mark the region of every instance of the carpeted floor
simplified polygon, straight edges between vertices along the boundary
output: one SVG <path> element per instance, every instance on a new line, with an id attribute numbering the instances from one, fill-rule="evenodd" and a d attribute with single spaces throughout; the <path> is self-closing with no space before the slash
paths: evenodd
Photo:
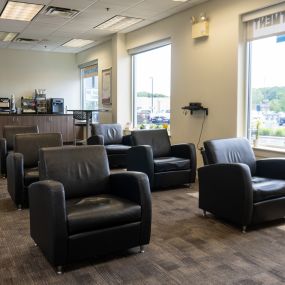
<path id="1" fill-rule="evenodd" d="M 0 184 L 0 284 L 101 284 L 204 284 L 238 284 L 242 285 L 265 284 L 275 285 L 285 283 L 285 225 L 283 221 L 253 229 L 243 235 L 240 229 L 210 217 L 204 218 L 197 205 L 197 195 L 192 193 L 198 190 L 196 184 L 192 190 L 184 188 L 156 192 L 152 193 L 153 201 L 153 219 L 151 243 L 146 248 L 145 253 L 137 254 L 138 248 L 103 258 L 91 260 L 66 267 L 63 275 L 58 276 L 37 247 L 34 247 L 33 242 L 29 235 L 29 210 L 17 211 L 12 203 L 6 190 L 6 181 L 1 179 Z"/>

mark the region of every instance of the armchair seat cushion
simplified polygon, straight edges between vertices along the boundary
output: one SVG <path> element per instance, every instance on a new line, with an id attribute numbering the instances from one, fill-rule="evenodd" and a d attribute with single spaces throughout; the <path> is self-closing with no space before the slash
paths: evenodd
<path id="1" fill-rule="evenodd" d="M 253 186 L 253 201 L 255 202 L 259 202 L 276 198 L 283 197 L 285 196 L 285 180 L 272 179 L 268 178 L 260 177 L 254 177 L 252 178 Z"/>
<path id="2" fill-rule="evenodd" d="M 175 171 L 180 170 L 185 170 L 190 169 L 190 159 L 179 158 L 175 157 L 160 157 L 154 159 L 154 171 L 157 172 Z"/>
<path id="3" fill-rule="evenodd" d="M 66 208 L 68 224 L 68 231 L 70 235 L 90 231 L 127 224 L 129 223 L 141 221 L 141 206 L 128 200 L 111 195 L 103 194 L 99 195 L 77 199 L 71 199 L 66 201 Z"/>
<path id="4" fill-rule="evenodd" d="M 113 144 L 111 145 L 105 145 L 105 147 L 108 155 L 109 154 L 127 154 L 127 151 L 132 147 L 130 146 L 118 144 L 113 145 Z"/>
<path id="5" fill-rule="evenodd" d="M 27 186 L 34 182 L 38 181 L 39 179 L 39 172 L 38 167 L 34 167 L 36 168 L 29 168 L 24 170 L 25 174 L 24 172 L 24 185 Z"/>

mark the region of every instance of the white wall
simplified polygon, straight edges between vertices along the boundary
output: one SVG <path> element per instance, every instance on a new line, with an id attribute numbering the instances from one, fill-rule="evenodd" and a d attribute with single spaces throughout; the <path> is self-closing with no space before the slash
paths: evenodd
<path id="1" fill-rule="evenodd" d="M 186 105 L 190 102 L 202 102 L 204 106 L 209 108 L 209 115 L 206 120 L 201 141 L 214 138 L 231 137 L 244 134 L 244 124 L 239 113 L 243 112 L 244 102 L 239 96 L 244 96 L 244 80 L 238 80 L 238 73 L 241 77 L 243 72 L 239 72 L 238 63 L 242 61 L 238 57 L 244 47 L 241 43 L 242 26 L 240 22 L 240 15 L 247 12 L 261 8 L 281 1 L 255 0 L 210 0 L 210 1 L 141 29 L 127 34 L 126 39 L 126 49 L 132 48 L 165 38 L 170 37 L 172 42 L 171 93 L 171 129 L 173 142 L 185 142 L 189 141 L 197 143 L 202 122 L 202 114 L 184 116 L 181 107 Z M 191 16 L 198 17 L 201 12 L 205 12 L 210 22 L 210 34 L 208 38 L 195 40 L 191 39 Z M 198 156 L 200 163 L 202 158 Z"/>
<path id="2" fill-rule="evenodd" d="M 29 51 L 6 49 L 0 49 L 0 97 L 9 97 L 13 94 L 15 94 L 16 100 L 16 106 L 20 108 L 20 98 L 23 96 L 30 96 L 34 95 L 34 90 L 39 88 L 47 90 L 47 97 L 64 98 L 65 104 L 69 108 L 78 108 L 80 101 L 80 86 L 79 73 L 74 54 L 53 53 L 43 52 Z"/>

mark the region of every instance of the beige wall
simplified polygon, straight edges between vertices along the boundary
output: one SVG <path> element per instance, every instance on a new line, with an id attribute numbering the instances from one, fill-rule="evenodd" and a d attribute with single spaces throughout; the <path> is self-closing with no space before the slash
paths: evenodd
<path id="1" fill-rule="evenodd" d="M 112 37 L 112 40 L 106 42 L 77 55 L 77 63 L 80 64 L 86 63 L 94 60 L 98 60 L 99 91 L 99 97 L 101 103 L 102 91 L 102 70 L 108 68 L 112 67 L 112 106 L 105 105 L 100 107 L 110 108 L 112 112 L 112 118 L 103 119 L 103 122 L 118 122 L 124 125 L 131 120 L 131 89 L 130 91 L 131 66 L 130 59 L 125 48 L 125 34 L 117 34 Z M 101 113 L 102 117 L 106 115 Z"/>
<path id="2" fill-rule="evenodd" d="M 204 106 L 209 108 L 209 115 L 206 120 L 201 141 L 214 138 L 220 138 L 244 135 L 244 97 L 243 60 L 237 56 L 243 54 L 244 45 L 241 44 L 242 26 L 240 22 L 240 15 L 247 12 L 261 8 L 281 1 L 250 0 L 212 0 L 203 4 L 136 31 L 127 34 L 126 41 L 126 49 L 132 48 L 171 36 L 172 43 L 171 92 L 171 125 L 172 139 L 174 143 L 191 141 L 197 143 L 202 122 L 202 114 L 184 116 L 181 107 L 191 102 L 202 102 Z M 191 39 L 191 16 L 198 16 L 202 12 L 206 12 L 210 22 L 210 38 L 196 40 Z M 238 81 L 238 75 L 243 78 Z M 198 155 L 200 165 L 201 161 L 200 155 Z"/>
<path id="3" fill-rule="evenodd" d="M 16 100 L 16 106 L 20 108 L 20 98 L 23 96 L 30 96 L 34 95 L 34 89 L 38 88 L 47 89 L 47 97 L 64 98 L 65 100 L 65 105 L 69 108 L 75 108 L 79 106 L 79 93 L 80 95 L 79 73 L 75 59 L 75 55 L 71 54 L 55 53 L 28 51 L 5 49 L 0 49 L 0 97 L 10 97 L 11 94 L 15 94 Z"/>
<path id="4" fill-rule="evenodd" d="M 131 89 L 130 58 L 127 54 L 127 50 L 165 38 L 171 38 L 172 45 L 171 108 L 172 141 L 176 143 L 183 142 L 192 142 L 197 143 L 202 123 L 202 114 L 184 115 L 181 108 L 191 102 L 202 102 L 204 106 L 209 108 L 209 115 L 206 120 L 201 141 L 213 138 L 229 137 L 244 134 L 244 67 L 243 63 L 244 47 L 242 39 L 242 26 L 240 20 L 240 15 L 281 1 L 275 0 L 210 0 L 210 1 L 133 32 L 123 35 L 115 35 L 113 39 L 98 46 L 76 55 L 47 53 L 15 50 L 0 50 L 0 96 L 6 96 L 14 93 L 18 98 L 22 96 L 31 95 L 35 88 L 47 88 L 49 97 L 64 97 L 70 108 L 78 106 L 80 89 L 78 65 L 97 59 L 99 70 L 99 93 L 101 97 L 101 70 L 112 67 L 114 73 L 113 90 L 113 120 L 123 124 L 131 117 Z M 198 16 L 202 12 L 206 12 L 210 22 L 210 36 L 205 39 L 195 40 L 191 39 L 191 16 Z"/>

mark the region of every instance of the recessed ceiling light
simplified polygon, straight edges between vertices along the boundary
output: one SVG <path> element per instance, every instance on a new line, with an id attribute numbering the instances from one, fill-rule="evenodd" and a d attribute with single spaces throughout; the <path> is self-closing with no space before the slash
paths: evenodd
<path id="1" fill-rule="evenodd" d="M 86 45 L 90 44 L 94 42 L 93 40 L 76 39 L 73 39 L 69 41 L 62 45 L 62 46 L 66 47 L 77 48 L 82 47 Z"/>
<path id="2" fill-rule="evenodd" d="M 0 31 L 0 41 L 9 42 L 10 42 L 16 37 L 18 33 L 6 32 Z"/>
<path id="3" fill-rule="evenodd" d="M 102 23 L 95 27 L 93 28 L 98 29 L 113 31 L 118 31 L 128 27 L 137 23 L 141 21 L 143 21 L 143 19 L 130 17 L 117 15 Z"/>
<path id="4" fill-rule="evenodd" d="M 27 21 L 31 21 L 38 13 L 44 6 L 44 5 L 35 4 L 19 2 L 12 1 L 8 1 L 1 14 L 0 18 L 5 19 L 16 20 Z"/>

